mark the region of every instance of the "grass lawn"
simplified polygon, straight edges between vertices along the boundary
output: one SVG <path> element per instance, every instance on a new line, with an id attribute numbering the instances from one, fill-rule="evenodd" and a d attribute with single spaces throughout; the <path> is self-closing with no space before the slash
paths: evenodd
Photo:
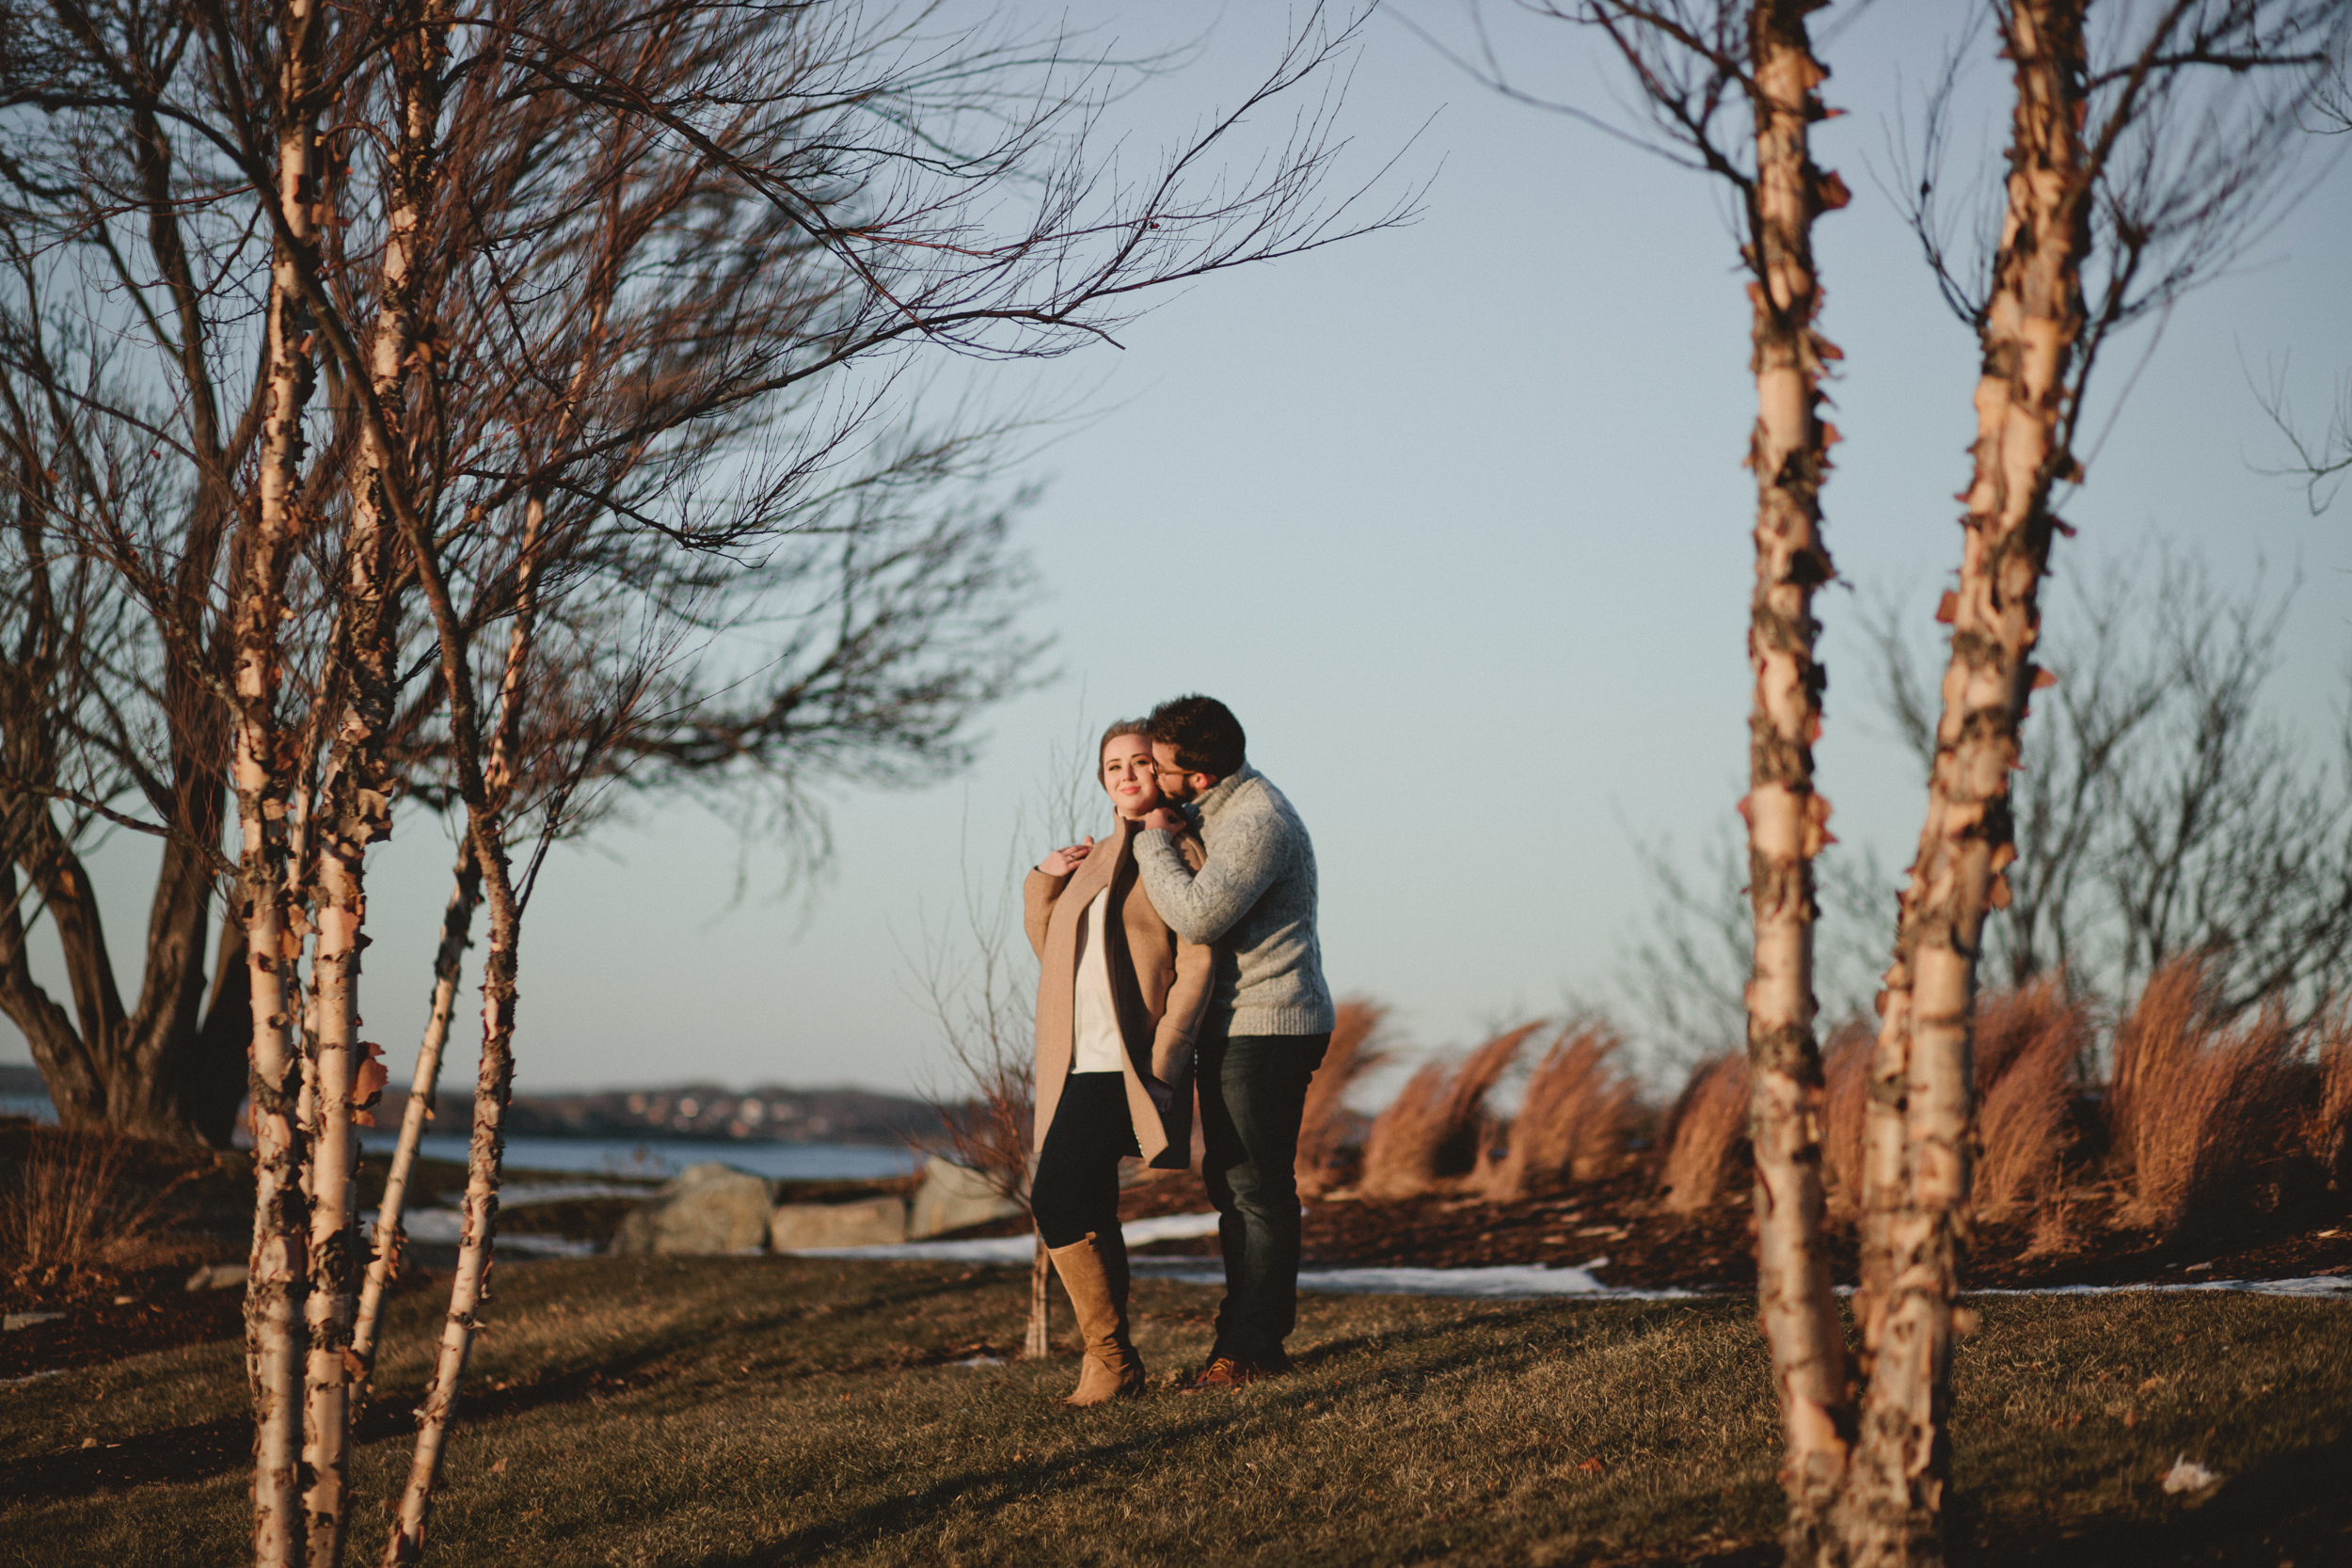
<path id="1" fill-rule="evenodd" d="M 1774 1427 L 1751 1301 L 1492 1304 L 1396 1297 L 1309 1297 L 1293 1341 L 1298 1373 L 1234 1395 L 1152 1398 L 1082 1413 L 1050 1402 L 1074 1380 L 1074 1363 L 954 1365 L 1016 1344 L 1026 1271 L 765 1258 L 691 1259 L 601 1258 L 501 1269 L 427 1554 L 436 1564 L 1099 1563 L 1772 1562 L 1778 1508 Z M 2215 1294 L 1982 1298 L 1982 1328 L 1960 1352 L 1955 1425 L 1963 1560 L 2061 1564 L 2352 1562 L 2352 1316 L 2342 1304 Z M 0 1388 L 0 1564 L 215 1565 L 245 1559 L 248 1433 L 240 1347 L 215 1342 Z M 407 1456 L 405 1408 L 422 1384 L 437 1292 L 409 1290 L 394 1302 L 380 1398 L 362 1429 L 352 1561 L 373 1562 Z M 1206 1350 L 1214 1291 L 1146 1281 L 1137 1287 L 1138 1342 L 1158 1381 Z M 2158 1478 L 2184 1453 L 2226 1478 L 2203 1497 L 2166 1497 Z"/>

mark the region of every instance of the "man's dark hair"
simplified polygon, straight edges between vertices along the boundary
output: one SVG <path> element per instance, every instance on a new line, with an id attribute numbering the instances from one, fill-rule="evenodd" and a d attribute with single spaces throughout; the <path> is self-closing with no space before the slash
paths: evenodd
<path id="1" fill-rule="evenodd" d="M 1153 709 L 1148 721 L 1152 740 L 1173 747 L 1178 766 L 1187 772 L 1199 772 L 1221 779 L 1236 773 L 1245 762 L 1246 736 L 1242 726 L 1224 704 L 1206 696 L 1192 693 L 1161 704 Z"/>

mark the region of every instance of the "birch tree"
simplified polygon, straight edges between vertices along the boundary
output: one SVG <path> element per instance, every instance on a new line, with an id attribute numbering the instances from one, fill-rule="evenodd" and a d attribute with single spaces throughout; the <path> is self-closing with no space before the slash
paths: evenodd
<path id="1" fill-rule="evenodd" d="M 242 845 L 235 914 L 248 979 L 259 1183 L 250 1316 L 257 1411 L 256 1544 L 262 1561 L 335 1561 L 346 1532 L 354 1277 L 350 1118 L 368 1095 L 358 1022 L 368 858 L 398 793 L 462 814 L 461 868 L 443 953 L 463 947 L 477 886 L 489 924 L 463 1250 L 388 1560 L 419 1554 L 492 1270 L 503 1119 L 512 1077 L 522 918 L 544 847 L 619 792 L 726 785 L 804 819 L 815 778 L 891 782 L 968 755 L 963 717 L 1017 684 L 1037 648 L 1012 626 L 1021 576 L 1000 509 L 939 502 L 992 456 L 986 431 L 893 436 L 909 356 L 938 348 L 984 356 L 1055 355 L 1107 337 L 1143 289 L 1310 248 L 1396 220 L 1318 194 L 1333 154 L 1327 103 L 1249 179 L 1226 182 L 1206 159 L 1274 99 L 1326 75 L 1350 33 L 1314 19 L 1259 89 L 1132 188 L 1104 182 L 1086 134 L 1108 78 L 1020 40 L 932 37 L 923 8 L 880 18 L 847 7 L 502 4 L 465 16 L 403 1 L 338 13 L 304 5 L 25 14 L 8 101 L 33 120 L 10 222 L 102 250 L 131 311 L 123 336 L 177 351 L 107 225 L 159 206 L 214 226 L 195 299 L 208 374 L 236 357 L 235 310 L 258 309 L 248 457 L 199 469 L 235 525 L 218 568 L 224 633 L 178 613 L 154 562 L 177 559 L 171 516 L 95 509 L 91 465 L 50 516 L 151 615 L 159 650 L 221 709 Z M 183 407 L 150 408 L 93 355 L 91 424 L 153 458 L 177 441 Z M 151 163 L 183 135 L 202 176 L 119 194 L 124 121 L 166 127 Z M 29 301 L 12 372 L 58 402 L 58 319 Z"/>
<path id="2" fill-rule="evenodd" d="M 1758 1304 L 1782 1418 L 1789 1561 L 1834 1559 L 1829 1519 L 1845 1469 L 1851 1422 L 1845 1345 L 1821 1241 L 1820 1069 L 1814 982 L 1815 858 L 1828 841 L 1829 800 L 1815 786 L 1812 748 L 1820 732 L 1826 676 L 1817 654 L 1813 594 L 1836 575 L 1821 532 L 1820 493 L 1836 431 L 1820 415 L 1821 383 L 1837 351 L 1815 326 L 1820 297 L 1812 245 L 1814 220 L 1851 199 L 1842 180 L 1812 162 L 1810 128 L 1828 115 L 1817 90 L 1829 73 L 1814 53 L 1806 21 L 1826 0 L 1598 0 L 1574 5 L 1531 0 L 1524 8 L 1594 30 L 1627 68 L 1656 133 L 1653 150 L 1724 182 L 1736 196 L 1752 315 L 1750 350 L 1758 406 L 1745 462 L 1756 480 L 1755 571 L 1748 640 L 1752 681 L 1749 790 L 1739 806 L 1747 826 L 1752 966 L 1745 989 L 1758 1252 Z M 1491 53 L 1472 67 L 1504 90 L 1516 90 Z"/>
<path id="3" fill-rule="evenodd" d="M 2054 492 L 2084 477 L 2074 449 L 2090 373 L 2111 333 L 2182 291 L 2245 245 L 2280 189 L 2280 153 L 2299 105 L 2343 46 L 2344 5 L 2191 0 L 2115 8 L 2094 31 L 2086 0 L 2010 0 L 1994 10 L 2013 88 L 2008 182 L 1998 240 L 1980 274 L 1955 270 L 1929 211 L 1935 181 L 1923 181 L 1919 230 L 1947 293 L 1976 325 L 1983 354 L 1960 572 L 1936 618 L 1951 627 L 1924 829 L 1899 907 L 1895 958 L 1885 975 L 1866 1136 L 1861 1295 L 1856 1300 L 1869 1380 L 1851 1474 L 1839 1505 L 1845 1547 L 1859 1564 L 1937 1560 L 1948 1460 L 1949 1366 L 1954 1332 L 1967 1318 L 1954 1300 L 1968 1240 L 1973 1111 L 1972 1019 L 1984 920 L 2010 901 L 2006 872 L 2016 857 L 2009 794 L 2028 696 L 2049 681 L 2033 660 L 2053 534 L 2073 531 L 2056 516 Z"/>

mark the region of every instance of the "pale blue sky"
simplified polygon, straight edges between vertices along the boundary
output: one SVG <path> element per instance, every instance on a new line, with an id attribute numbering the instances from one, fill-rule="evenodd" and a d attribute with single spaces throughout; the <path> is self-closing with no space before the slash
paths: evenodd
<path id="1" fill-rule="evenodd" d="M 1741 275 L 1709 184 L 1581 127 L 1482 91 L 1394 22 L 1375 17 L 1340 120 L 1373 164 L 1417 134 L 1403 173 L 1433 180 L 1417 227 L 1190 287 L 1104 349 L 996 381 L 999 396 L 1083 401 L 1100 414 L 1033 461 L 1050 488 L 1023 529 L 1043 581 L 1031 624 L 1057 635 L 1062 681 L 988 718 L 986 756 L 972 773 L 928 792 L 835 798 L 835 872 L 810 905 L 768 900 L 782 861 L 755 847 L 749 900 L 731 905 L 739 849 L 725 827 L 681 808 L 553 856 L 526 927 L 518 1058 L 523 1088 L 683 1079 L 914 1086 L 939 1052 L 900 956 L 954 897 L 966 827 L 977 871 L 1002 864 L 1013 815 L 1068 735 L 1192 689 L 1223 697 L 1249 728 L 1252 759 L 1288 792 L 1313 831 L 1323 875 L 1325 949 L 1334 988 L 1384 1000 L 1417 1045 L 1463 1044 L 1487 1023 L 1607 992 L 1646 895 L 1624 826 L 1695 845 L 1728 817 L 1744 767 L 1752 483 L 1740 465 L 1753 411 Z M 2310 197 L 2227 277 L 2180 305 L 2068 515 L 2081 530 L 2058 570 L 2171 539 L 2236 575 L 2258 555 L 2305 573 L 2278 696 L 2315 725 L 2328 720 L 2352 647 L 2352 505 L 2313 520 L 2299 487 L 2252 471 L 2281 450 L 2240 372 L 2292 353 L 2291 388 L 2316 420 L 2352 361 L 2352 169 L 2317 149 Z M 1836 563 L 1861 593 L 1907 588 L 1923 621 L 1957 552 L 1975 355 L 1876 183 L 1899 89 L 1935 69 L 1950 5 L 1883 0 L 1834 40 L 1829 101 L 1851 112 L 1820 129 L 1817 157 L 1843 172 L 1857 200 L 1818 230 L 1828 333 L 1847 353 L 1833 416 L 1846 436 L 1824 502 Z M 1820 766 L 1840 836 L 1905 862 L 1922 801 L 1914 768 L 1871 713 L 1853 597 L 1834 590 L 1822 598 L 1832 685 Z M 1120 105 L 1140 144 L 1170 141 L 1269 59 L 1281 22 L 1274 8 L 1099 4 L 1068 11 L 1143 50 L 1212 29 L 1203 59 Z M 373 862 L 368 1028 L 403 1066 L 421 1022 L 449 853 L 421 822 Z M 113 938 L 128 962 L 143 919 L 143 848 L 119 846 L 103 865 Z M 1583 91 L 1582 42 L 1560 27 L 1522 34 L 1517 57 Z M 2108 404 L 2150 341 L 2145 328 L 2121 344 L 2096 391 Z M 0 1059 L 29 1059 L 10 1030 Z"/>

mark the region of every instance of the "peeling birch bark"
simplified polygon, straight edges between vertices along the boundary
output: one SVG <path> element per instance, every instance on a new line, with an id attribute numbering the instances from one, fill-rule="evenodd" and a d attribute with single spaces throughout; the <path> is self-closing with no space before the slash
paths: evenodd
<path id="1" fill-rule="evenodd" d="M 313 1145 L 305 1462 L 311 1480 L 305 1498 L 310 1568 L 334 1568 L 341 1560 L 348 1526 L 347 1467 L 356 1384 L 364 1380 L 373 1363 L 355 1342 L 360 1253 L 354 1195 L 356 1101 L 371 1096 L 382 1081 L 361 1040 L 358 983 L 365 935 L 365 852 L 390 831 L 389 789 L 382 751 L 397 697 L 397 607 L 388 603 L 397 530 L 387 505 L 387 487 L 398 483 L 404 455 L 388 445 L 403 434 L 408 358 L 418 340 L 421 247 L 439 118 L 439 34 L 412 15 L 391 47 L 402 97 L 402 125 L 393 158 L 393 196 L 379 277 L 379 306 L 366 368 L 382 420 L 362 422 L 353 483 L 337 656 L 344 692 L 323 793 L 315 863 L 318 936 L 313 965 L 318 1135 Z"/>
<path id="2" fill-rule="evenodd" d="M 479 822 L 472 837 L 478 854 L 485 841 L 498 846 L 484 868 L 491 918 L 491 939 L 484 980 L 483 1047 L 475 1100 L 460 1253 L 432 1382 L 420 1407 L 418 1437 L 398 1513 L 381 1561 L 389 1567 L 420 1560 L 464 1372 L 474 1340 L 483 1328 L 482 1308 L 487 1302 L 503 1148 L 503 1123 L 511 1096 L 517 912 L 497 829 Z"/>
<path id="3" fill-rule="evenodd" d="M 284 18 L 275 106 L 278 129 L 275 190 L 287 231 L 274 243 L 265 325 L 265 412 L 255 506 L 239 531 L 246 535 L 233 637 L 231 769 L 241 832 L 240 917 L 245 924 L 252 1022 L 250 1054 L 256 1205 L 246 1310 L 248 1367 L 255 1402 L 254 1553 L 260 1568 L 285 1568 L 300 1560 L 304 1536 L 300 1476 L 304 1403 L 304 1316 L 310 1279 L 302 1130 L 303 1062 L 294 1037 L 301 934 L 290 899 L 292 782 L 275 708 L 283 673 L 280 640 L 287 566 L 307 519 L 301 515 L 302 420 L 316 378 L 301 290 L 313 270 L 321 161 L 316 145 L 315 70 L 327 23 L 315 0 L 290 0 Z"/>
<path id="4" fill-rule="evenodd" d="M 1758 1309 L 1783 1418 L 1787 1560 L 1795 1565 L 1835 1560 L 1829 1517 L 1846 1465 L 1852 1421 L 1842 1331 L 1821 1238 L 1821 1066 L 1814 1026 L 1814 857 L 1827 842 L 1828 801 L 1815 790 L 1811 745 L 1820 734 L 1825 673 L 1817 658 L 1812 595 L 1835 572 L 1821 537 L 1819 494 L 1836 431 L 1819 417 L 1820 378 L 1836 351 L 1813 327 L 1820 301 L 1810 240 L 1814 218 L 1847 202 L 1843 183 L 1810 162 L 1809 125 L 1825 115 L 1815 89 L 1828 73 L 1812 54 L 1804 18 L 1821 0 L 1759 0 L 1750 21 L 1756 135 L 1754 347 L 1758 409 L 1748 463 L 1756 478 L 1756 575 L 1748 648 L 1755 682 L 1751 726 L 1751 782 L 1741 811 L 1749 826 L 1755 965 L 1746 994 L 1758 1246 Z"/>
<path id="5" fill-rule="evenodd" d="M 485 964 L 482 1054 L 475 1096 L 460 1252 L 433 1379 L 418 1413 L 419 1429 L 410 1471 L 382 1560 L 387 1568 L 420 1560 L 465 1370 L 487 1300 L 503 1150 L 503 1124 L 511 1097 L 520 911 L 509 874 L 501 806 L 511 789 L 535 625 L 536 561 L 546 521 L 542 499 L 531 497 L 516 564 L 516 605 L 500 690 L 499 724 L 486 748 L 483 743 L 463 633 L 428 535 L 410 518 L 410 543 L 442 641 L 442 670 L 449 689 L 454 759 L 468 810 L 467 842 L 490 914 L 490 942 Z"/>
<path id="6" fill-rule="evenodd" d="M 1898 949 L 1887 975 L 1873 1103 L 1884 1122 L 1897 1113 L 1891 1091 L 1899 1085 L 1907 1168 L 1865 1213 L 1872 1225 L 1869 1321 L 1877 1353 L 1842 1518 L 1852 1562 L 1867 1565 L 1940 1561 L 1940 1510 L 1948 1476 L 1949 1369 L 1959 1266 L 1968 1245 L 1973 1117 L 1973 1010 L 1983 918 L 2009 900 L 2003 871 L 2014 857 L 2008 795 L 2025 707 L 2039 673 L 2029 661 L 2039 632 L 2038 593 L 2056 523 L 2047 507 L 2053 483 L 2075 471 L 2062 436 L 2068 364 L 2085 324 L 2079 268 L 2088 246 L 2089 186 L 2081 137 L 2087 88 L 2083 0 L 2011 0 L 2002 18 L 2016 91 L 2005 224 L 1980 336 L 1983 364 L 1975 402 L 1979 422 L 1959 582 L 1938 617 L 1953 626 L 1925 824 L 1904 898 Z M 1871 1175 L 1883 1182 L 1896 1174 L 1873 1144 Z"/>

